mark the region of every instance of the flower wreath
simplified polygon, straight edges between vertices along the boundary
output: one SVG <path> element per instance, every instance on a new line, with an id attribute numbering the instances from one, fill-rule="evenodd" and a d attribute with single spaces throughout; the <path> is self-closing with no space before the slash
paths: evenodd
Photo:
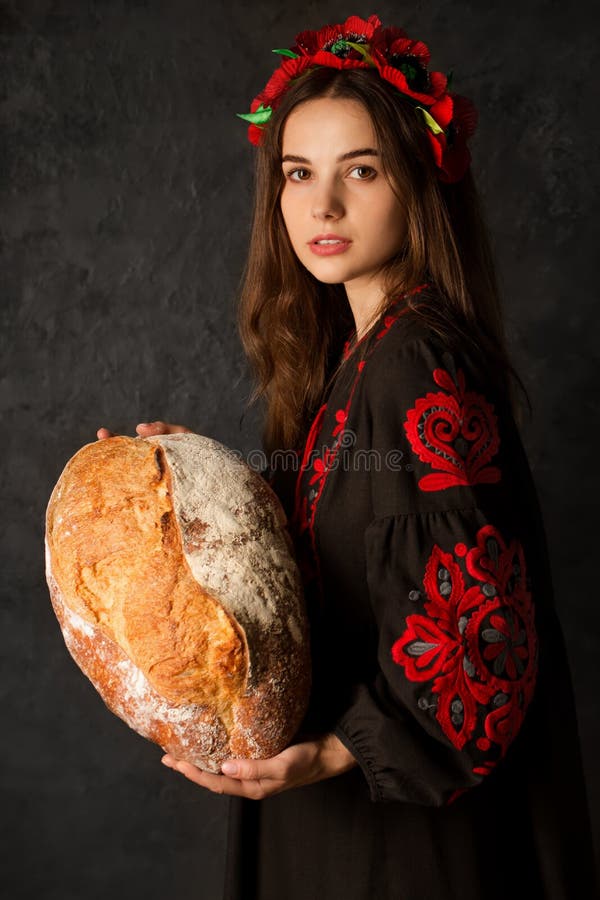
<path id="1" fill-rule="evenodd" d="M 348 17 L 344 24 L 329 24 L 317 31 L 303 31 L 296 36 L 296 44 L 289 49 L 272 50 L 284 58 L 263 89 L 252 101 L 249 113 L 235 115 L 249 122 L 248 139 L 256 146 L 260 145 L 264 128 L 272 113 L 291 84 L 309 70 L 321 66 L 338 69 L 373 68 L 399 92 L 409 99 L 427 127 L 427 134 L 440 180 L 448 183 L 460 180 L 472 162 L 466 140 L 474 133 L 478 118 L 477 111 L 471 100 L 449 91 L 452 75 L 427 69 L 430 57 L 429 48 L 421 41 L 411 40 L 403 29 L 394 26 L 384 27 L 376 14 L 365 20 L 355 15 Z"/>

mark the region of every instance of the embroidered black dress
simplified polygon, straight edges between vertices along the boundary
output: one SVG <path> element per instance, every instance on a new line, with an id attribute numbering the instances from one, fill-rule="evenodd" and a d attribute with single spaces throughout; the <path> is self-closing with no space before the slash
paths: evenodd
<path id="1" fill-rule="evenodd" d="M 298 737 L 334 731 L 359 764 L 342 775 L 256 801 L 231 797 L 224 900 L 490 900 L 520 897 L 560 900 L 596 897 L 589 822 L 570 676 L 561 629 L 555 613 L 543 526 L 528 463 L 510 410 L 461 354 L 449 350 L 399 299 L 373 332 L 352 349 L 344 347 L 345 362 L 311 428 L 300 467 L 268 473 L 287 511 L 302 567 L 311 626 L 313 685 L 310 707 Z M 419 287 L 423 302 L 436 302 L 430 286 Z"/>

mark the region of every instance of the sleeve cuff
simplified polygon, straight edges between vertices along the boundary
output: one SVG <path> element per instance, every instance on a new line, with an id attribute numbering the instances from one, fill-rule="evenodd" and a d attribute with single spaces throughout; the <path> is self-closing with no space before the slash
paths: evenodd
<path id="1" fill-rule="evenodd" d="M 380 802 L 384 799 L 382 795 L 374 772 L 372 768 L 371 764 L 358 746 L 355 741 L 350 738 L 344 729 L 342 723 L 338 723 L 333 730 L 333 734 L 338 738 L 355 758 L 365 777 L 369 788 L 370 798 L 372 802 Z"/>

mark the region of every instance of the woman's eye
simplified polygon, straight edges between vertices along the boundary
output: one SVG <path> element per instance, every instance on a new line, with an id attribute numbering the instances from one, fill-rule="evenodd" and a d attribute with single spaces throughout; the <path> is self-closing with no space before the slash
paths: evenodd
<path id="1" fill-rule="evenodd" d="M 301 173 L 302 172 L 306 173 L 310 175 L 307 170 L 303 169 L 293 169 L 295 170 L 291 170 L 287 173 L 287 177 L 291 179 L 292 180 L 301 181 L 308 180 L 304 178 L 296 178 L 292 177 L 297 173 Z"/>
<path id="2" fill-rule="evenodd" d="M 372 167 L 364 165 L 360 166 L 356 166 L 352 171 L 356 171 L 361 170 L 365 171 L 368 173 L 366 177 L 361 177 L 357 180 L 369 180 L 369 178 L 373 177 L 376 171 Z"/>

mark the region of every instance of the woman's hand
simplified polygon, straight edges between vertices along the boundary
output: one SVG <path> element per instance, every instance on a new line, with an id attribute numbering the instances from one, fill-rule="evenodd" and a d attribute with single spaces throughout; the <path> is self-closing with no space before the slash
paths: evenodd
<path id="1" fill-rule="evenodd" d="M 168 754 L 161 759 L 163 763 L 176 770 L 195 783 L 218 794 L 229 794 L 254 799 L 262 799 L 289 789 L 312 783 L 341 774 L 359 764 L 355 758 L 335 735 L 327 734 L 314 739 L 291 745 L 271 759 L 244 759 L 228 760 L 221 765 L 226 774 L 219 775 L 206 772 L 190 763 L 179 760 Z M 237 773 L 226 770 L 230 762 L 237 766 Z"/>
<path id="2" fill-rule="evenodd" d="M 162 434 L 189 433 L 192 431 L 185 426 L 166 423 L 161 421 L 149 423 L 141 423 L 136 426 L 136 430 L 139 436 L 143 437 Z M 116 436 L 114 433 L 103 427 L 97 430 L 97 438 L 100 440 Z"/>

